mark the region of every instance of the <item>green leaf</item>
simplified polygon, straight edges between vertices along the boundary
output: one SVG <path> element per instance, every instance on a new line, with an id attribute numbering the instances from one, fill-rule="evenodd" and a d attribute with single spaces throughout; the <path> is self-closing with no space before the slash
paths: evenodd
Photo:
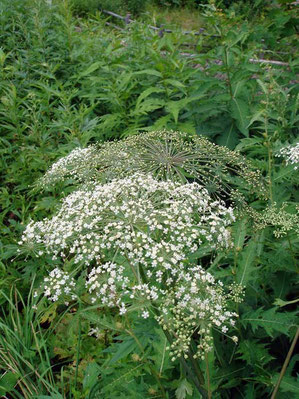
<path id="1" fill-rule="evenodd" d="M 282 380 L 280 384 L 279 390 L 280 390 L 283 392 L 289 392 L 294 393 L 298 395 L 297 397 L 299 397 L 299 381 L 298 377 L 296 378 L 290 376 L 284 375 Z M 274 386 L 275 386 L 278 380 L 279 376 L 278 372 L 277 374 L 276 373 L 272 378 L 272 382 Z"/>
<path id="2" fill-rule="evenodd" d="M 113 331 L 119 331 L 115 326 L 115 325 L 109 322 L 105 316 L 98 316 L 100 315 L 95 312 L 92 312 L 87 310 L 83 310 L 79 313 L 81 317 L 95 324 L 103 329 L 107 329 Z"/>
<path id="3" fill-rule="evenodd" d="M 257 242 L 256 238 L 252 238 L 242 252 L 238 261 L 237 266 L 237 271 L 236 275 L 237 279 L 237 282 L 242 285 L 246 285 L 248 282 L 254 278 L 253 273 L 256 270 L 254 262 L 256 257 L 257 243 Z M 242 242 L 242 233 L 240 239 Z"/>
<path id="4" fill-rule="evenodd" d="M 232 116 L 235 120 L 238 128 L 242 134 L 246 137 L 248 137 L 249 131 L 248 132 L 248 127 L 250 115 L 250 111 L 248 106 L 246 102 L 245 101 L 241 99 L 233 98 L 231 101 L 231 114 Z"/>
<path id="5" fill-rule="evenodd" d="M 241 250 L 243 247 L 246 235 L 247 229 L 247 218 L 243 218 L 235 223 L 234 227 L 235 235 L 234 246 L 236 249 L 239 248 Z"/>
<path id="6" fill-rule="evenodd" d="M 155 111 L 155 110 L 163 108 L 164 104 L 165 104 L 164 100 L 157 98 L 150 98 L 141 102 L 135 109 L 130 115 L 145 115 L 148 113 Z"/>
<path id="7" fill-rule="evenodd" d="M 135 341 L 131 338 L 128 339 L 119 344 L 117 344 L 117 351 L 114 355 L 110 361 L 110 364 L 114 364 L 115 363 L 119 360 L 125 357 L 135 350 L 138 349 Z"/>
<path id="8" fill-rule="evenodd" d="M 159 77 L 162 77 L 162 74 L 156 70 L 150 69 L 146 69 L 144 70 L 138 71 L 133 74 L 138 75 L 143 75 L 141 74 L 151 75 Z"/>
<path id="9" fill-rule="evenodd" d="M 7 393 L 13 390 L 20 376 L 18 373 L 14 373 L 10 371 L 7 372 L 1 376 L 0 381 L 0 395 L 4 395 L 3 396 Z"/>
<path id="10" fill-rule="evenodd" d="M 273 337 L 274 332 L 284 334 L 289 336 L 291 328 L 296 327 L 296 312 L 286 312 L 282 313 L 277 311 L 277 307 L 272 308 L 265 311 L 261 308 L 247 313 L 242 316 L 241 321 L 245 327 L 246 326 L 250 325 L 254 333 L 258 328 L 263 328 L 269 336 Z"/>
<path id="11" fill-rule="evenodd" d="M 85 373 L 83 381 L 83 389 L 86 390 L 90 390 L 95 384 L 98 380 L 98 376 L 99 376 L 101 370 L 98 364 L 94 362 L 88 364 L 85 370 Z"/>
<path id="12" fill-rule="evenodd" d="M 83 71 L 79 74 L 78 79 L 86 76 L 91 74 L 91 73 L 95 71 L 101 66 L 102 66 L 102 62 L 98 61 L 99 62 L 96 62 L 90 65 L 87 69 Z"/>
<path id="13" fill-rule="evenodd" d="M 179 81 L 174 79 L 165 79 L 164 82 L 165 83 L 175 87 L 179 89 L 184 89 L 186 86 Z"/>
<path id="14" fill-rule="evenodd" d="M 187 395 L 187 394 L 191 396 L 193 393 L 193 389 L 190 383 L 185 379 L 183 379 L 180 383 L 178 387 L 175 392 L 176 398 L 177 399 L 185 399 Z"/>
<path id="15" fill-rule="evenodd" d="M 279 298 L 276 298 L 274 302 L 274 305 L 276 305 L 280 307 L 282 307 L 286 306 L 290 304 L 294 304 L 298 302 L 299 302 L 299 299 L 297 299 L 289 301 L 285 301 Z"/>
<path id="16" fill-rule="evenodd" d="M 240 354 L 239 358 L 246 362 L 248 365 L 252 365 L 254 367 L 258 365 L 264 366 L 264 365 L 269 363 L 273 358 L 269 353 L 266 344 L 261 343 L 257 340 L 244 340 L 239 343 L 237 354 Z"/>
<path id="17" fill-rule="evenodd" d="M 139 96 L 136 102 L 136 106 L 135 109 L 137 109 L 142 101 L 149 96 L 154 93 L 160 93 L 165 91 L 164 89 L 156 87 L 149 87 L 149 88 L 143 91 Z"/>

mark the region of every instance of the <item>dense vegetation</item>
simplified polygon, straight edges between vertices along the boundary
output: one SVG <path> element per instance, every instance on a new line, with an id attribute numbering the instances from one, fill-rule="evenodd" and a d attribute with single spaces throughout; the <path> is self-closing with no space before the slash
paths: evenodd
<path id="1" fill-rule="evenodd" d="M 174 32 L 158 34 L 146 25 L 155 23 L 141 1 L 119 1 L 119 10 L 140 14 L 139 20 L 117 30 L 105 25 L 108 17 L 96 11 L 99 7 L 95 0 L 92 14 L 86 15 L 86 2 L 78 1 L 3 0 L 0 4 L 0 143 L 1 165 L 0 217 L 1 229 L 0 254 L 0 395 L 9 398 L 178 398 L 261 398 L 265 397 L 296 398 L 299 391 L 294 356 L 279 376 L 297 331 L 296 294 L 299 243 L 298 188 L 298 74 L 296 8 L 283 1 L 261 7 L 261 2 L 219 2 L 218 9 L 213 2 L 148 1 L 148 7 L 167 6 L 193 6 L 202 22 L 202 35 L 183 35 L 178 25 L 169 26 Z M 122 301 L 103 293 L 116 275 Z M 210 307 L 188 313 L 202 292 Z M 127 245 L 153 251 L 136 259 L 136 252 L 124 249 Z M 191 293 L 178 312 L 178 285 L 183 292 Z M 91 217 L 98 222 L 88 236 L 79 223 L 90 224 Z M 101 252 L 106 266 L 104 275 L 96 245 L 90 239 L 102 243 Z M 152 246 L 165 242 L 165 253 L 157 258 Z M 64 237 L 65 215 L 75 228 Z M 170 265 L 175 279 L 169 280 L 169 271 L 161 268 L 165 262 Z M 205 317 L 213 311 L 213 327 L 205 323 Z M 101 294 L 94 293 L 96 277 L 100 279 Z M 214 312 L 228 312 L 219 324 Z M 153 264 L 159 268 L 154 280 L 150 271 Z M 213 220 L 214 226 L 207 234 L 207 220 Z M 172 250 L 178 262 L 167 258 Z M 67 289 L 62 296 L 57 290 L 60 286 Z M 245 17 L 254 13 L 254 23 Z M 131 222 L 130 242 L 126 239 Z M 139 213 L 145 217 L 132 220 Z"/>

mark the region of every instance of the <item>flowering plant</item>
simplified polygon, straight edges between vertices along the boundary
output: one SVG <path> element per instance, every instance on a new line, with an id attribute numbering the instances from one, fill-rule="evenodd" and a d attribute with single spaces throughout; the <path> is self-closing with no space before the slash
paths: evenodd
<path id="1" fill-rule="evenodd" d="M 136 309 L 143 318 L 148 318 L 151 313 L 162 326 L 170 332 L 174 339 L 171 345 L 174 359 L 182 355 L 188 356 L 190 341 L 196 331 L 200 333 L 200 342 L 196 356 L 203 356 L 204 352 L 211 349 L 211 331 L 213 327 L 226 334 L 229 326 L 234 326 L 236 314 L 227 310 L 231 297 L 201 266 L 190 263 L 190 256 L 203 247 L 207 247 L 207 252 L 231 246 L 229 226 L 234 219 L 233 209 L 219 200 L 212 199 L 205 188 L 196 183 L 183 183 L 168 181 L 159 181 L 150 175 L 136 174 L 129 178 L 115 180 L 105 184 L 89 183 L 66 197 L 56 215 L 40 222 L 32 222 L 26 227 L 20 244 L 31 246 L 35 244 L 39 246 L 39 257 L 44 251 L 53 256 L 54 261 L 71 259 L 84 270 L 88 270 L 86 282 L 85 300 L 103 307 L 117 308 L 121 315 Z M 55 269 L 45 280 L 44 294 L 55 302 L 70 293 L 70 286 L 74 286 L 73 280 L 63 272 Z"/>
<path id="2" fill-rule="evenodd" d="M 70 179 L 77 184 L 85 183 L 90 181 L 103 183 L 118 178 L 123 178 L 136 173 L 150 174 L 159 180 L 186 182 L 195 181 L 206 188 L 210 194 L 216 197 L 242 204 L 245 200 L 241 192 L 253 192 L 261 196 L 265 196 L 265 187 L 261 173 L 257 170 L 240 154 L 225 147 L 216 145 L 202 136 L 191 135 L 186 133 L 170 131 L 154 131 L 114 142 L 107 142 L 99 146 L 93 145 L 83 149 L 77 148 L 65 157 L 58 160 L 40 180 L 39 185 L 43 187 L 47 187 L 58 182 Z"/>
<path id="3" fill-rule="evenodd" d="M 293 165 L 295 171 L 296 170 L 298 169 L 299 161 L 299 142 L 293 145 L 289 145 L 281 149 L 280 150 L 276 155 L 278 157 L 282 157 L 285 159 L 286 165 Z"/>

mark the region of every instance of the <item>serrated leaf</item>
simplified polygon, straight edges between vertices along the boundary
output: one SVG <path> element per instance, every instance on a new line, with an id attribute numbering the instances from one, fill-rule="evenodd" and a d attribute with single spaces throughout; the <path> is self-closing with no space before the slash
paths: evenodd
<path id="1" fill-rule="evenodd" d="M 282 334 L 289 335 L 290 330 L 296 326 L 296 312 L 286 312 L 282 313 L 277 311 L 277 307 L 272 308 L 267 310 L 266 311 L 262 308 L 247 313 L 242 316 L 241 321 L 245 326 L 250 325 L 254 333 L 258 328 L 263 328 L 269 336 L 273 337 L 274 331 Z"/>
<path id="2" fill-rule="evenodd" d="M 154 111 L 163 107 L 165 103 L 164 100 L 157 98 L 150 98 L 141 102 L 138 107 L 136 106 L 135 110 L 129 115 L 146 115 L 146 114 Z"/>
<path id="3" fill-rule="evenodd" d="M 112 364 L 116 363 L 118 361 L 127 356 L 132 352 L 137 349 L 138 350 L 136 343 L 133 338 L 130 338 L 126 340 L 119 344 L 117 344 L 117 351 L 111 359 L 109 363 Z"/>
<path id="4" fill-rule="evenodd" d="M 99 61 L 97 62 L 96 62 L 90 65 L 87 69 L 83 71 L 79 74 L 78 78 L 81 78 L 91 74 L 93 72 L 97 70 L 102 64 L 103 63 Z"/>
<path id="5" fill-rule="evenodd" d="M 149 87 L 149 88 L 143 91 L 139 96 L 136 102 L 136 106 L 135 109 L 137 109 L 142 101 L 149 96 L 154 93 L 160 93 L 165 91 L 165 90 L 160 88 L 154 87 Z"/>
<path id="6" fill-rule="evenodd" d="M 165 78 L 164 83 L 166 83 L 179 89 L 184 89 L 186 86 L 179 81 L 174 79 L 166 79 Z"/>
<path id="7" fill-rule="evenodd" d="M 91 322 L 104 329 L 107 329 L 113 331 L 118 331 L 114 324 L 110 323 L 105 316 L 100 316 L 97 314 L 96 313 L 85 310 L 83 310 L 79 313 L 82 318 L 83 318 L 90 321 Z"/>
<path id="8" fill-rule="evenodd" d="M 297 394 L 299 397 L 299 379 L 290 376 L 284 375 L 282 381 L 281 381 L 279 389 L 284 392 L 289 392 Z M 278 373 L 273 376 L 272 381 L 273 385 L 275 386 L 278 380 L 279 376 L 279 374 Z"/>
<path id="9" fill-rule="evenodd" d="M 193 393 L 193 389 L 190 383 L 185 379 L 181 381 L 178 387 L 175 392 L 176 398 L 177 399 L 185 399 L 187 395 L 192 395 Z"/>
<path id="10" fill-rule="evenodd" d="M 240 342 L 237 352 L 240 355 L 239 358 L 246 362 L 248 365 L 252 365 L 254 368 L 257 364 L 264 365 L 270 362 L 273 358 L 269 353 L 267 347 L 266 349 L 266 344 L 261 343 L 257 340 L 244 340 Z"/>

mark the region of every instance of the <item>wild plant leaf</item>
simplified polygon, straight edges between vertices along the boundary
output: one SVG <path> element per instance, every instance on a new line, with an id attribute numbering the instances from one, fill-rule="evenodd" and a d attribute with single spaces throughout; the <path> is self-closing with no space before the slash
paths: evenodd
<path id="1" fill-rule="evenodd" d="M 185 91 L 184 89 L 187 87 L 184 84 L 177 80 L 173 79 L 165 79 L 164 82 L 164 84 L 170 85 L 175 87 L 183 91 L 184 93 Z"/>
<path id="2" fill-rule="evenodd" d="M 242 99 L 238 98 L 233 98 L 230 105 L 231 109 L 231 114 L 232 116 L 235 120 L 238 128 L 242 134 L 247 138 L 249 133 L 248 129 L 248 125 L 250 116 L 250 110 L 247 103 Z"/>
<path id="3" fill-rule="evenodd" d="M 280 307 L 288 306 L 288 305 L 297 303 L 298 301 L 299 303 L 299 299 L 297 299 L 289 301 L 285 301 L 279 298 L 276 298 L 273 304 Z"/>
<path id="4" fill-rule="evenodd" d="M 118 331 L 114 324 L 108 321 L 106 316 L 100 315 L 96 312 L 89 311 L 85 309 L 79 313 L 81 317 L 93 323 L 103 329 L 107 329 L 113 331 Z M 95 307 L 96 311 L 97 307 Z"/>
<path id="5" fill-rule="evenodd" d="M 273 337 L 275 333 L 280 333 L 289 336 L 293 332 L 296 327 L 297 323 L 297 312 L 278 312 L 278 307 L 274 307 L 267 310 L 260 308 L 256 310 L 248 312 L 241 317 L 241 323 L 246 327 L 250 326 L 254 333 L 260 328 L 264 329 L 267 334 L 271 337 Z"/>
<path id="6" fill-rule="evenodd" d="M 297 378 L 286 375 L 284 375 L 282 380 L 281 381 L 279 390 L 281 390 L 282 392 L 295 393 L 297 398 L 299 394 L 299 380 L 298 376 Z M 277 372 L 272 378 L 272 383 L 274 387 L 278 381 L 279 375 Z M 295 395 L 294 398 L 295 399 Z"/>
<path id="7" fill-rule="evenodd" d="M 262 343 L 255 339 L 250 340 L 243 340 L 238 346 L 237 353 L 241 356 L 237 357 L 245 361 L 249 365 L 256 367 L 257 365 L 264 366 L 274 359 L 269 353 L 267 345 Z"/>
<path id="8" fill-rule="evenodd" d="M 90 389 L 94 386 L 98 379 L 98 377 L 101 371 L 101 369 L 97 363 L 93 362 L 88 364 L 85 370 L 85 373 L 83 381 L 83 389 L 86 390 L 92 390 Z"/>
<path id="9" fill-rule="evenodd" d="M 243 247 L 246 235 L 247 229 L 247 218 L 243 218 L 235 223 L 234 228 L 235 236 L 234 243 L 234 247 L 239 249 L 237 250 L 240 251 Z"/>
<path id="10" fill-rule="evenodd" d="M 179 385 L 175 392 L 176 398 L 177 399 L 183 399 L 187 398 L 187 395 L 190 395 L 190 397 L 193 393 L 193 389 L 191 384 L 185 379 L 183 379 L 179 384 Z"/>
<path id="11" fill-rule="evenodd" d="M 97 62 L 92 63 L 88 68 L 83 71 L 79 73 L 78 78 L 79 79 L 83 77 L 85 77 L 89 75 L 98 69 L 102 66 L 102 62 L 101 61 L 97 61 Z"/>
<path id="12" fill-rule="evenodd" d="M 257 237 L 251 239 L 244 249 L 240 255 L 237 263 L 237 267 L 236 278 L 239 284 L 245 285 L 251 280 L 255 278 L 253 274 L 256 269 L 255 260 L 256 256 L 257 244 Z M 240 238 L 242 240 L 242 234 Z"/>
<path id="13" fill-rule="evenodd" d="M 133 338 L 130 337 L 123 341 L 124 342 L 119 343 L 115 346 L 117 350 L 116 352 L 111 359 L 109 363 L 111 365 L 115 363 L 124 358 L 134 351 L 135 351 L 139 352 L 140 350 Z"/>
<path id="14" fill-rule="evenodd" d="M 8 393 L 12 391 L 17 383 L 20 377 L 20 375 L 11 371 L 6 371 L 0 378 L 0 394 L 4 396 L 3 397 Z"/>
<path id="15" fill-rule="evenodd" d="M 149 96 L 154 93 L 161 93 L 165 92 L 165 90 L 161 88 L 155 87 L 149 87 L 140 94 L 136 102 L 136 108 L 134 109 L 137 109 L 142 101 Z"/>
<path id="16" fill-rule="evenodd" d="M 224 132 L 220 135 L 215 140 L 218 145 L 226 146 L 231 149 L 235 148 L 239 141 L 239 134 L 234 122 L 233 120 L 230 126 L 227 131 Z"/>
<path id="17" fill-rule="evenodd" d="M 136 106 L 135 110 L 132 112 L 131 113 L 132 116 L 137 115 L 135 116 L 141 115 L 145 115 L 148 113 L 155 111 L 155 110 L 163 108 L 165 101 L 161 99 L 155 98 L 148 98 L 150 99 L 146 99 L 137 105 Z"/>
<path id="18" fill-rule="evenodd" d="M 140 71 L 134 72 L 134 75 L 150 75 L 158 77 L 162 77 L 162 75 L 159 71 L 152 69 L 145 69 Z"/>

